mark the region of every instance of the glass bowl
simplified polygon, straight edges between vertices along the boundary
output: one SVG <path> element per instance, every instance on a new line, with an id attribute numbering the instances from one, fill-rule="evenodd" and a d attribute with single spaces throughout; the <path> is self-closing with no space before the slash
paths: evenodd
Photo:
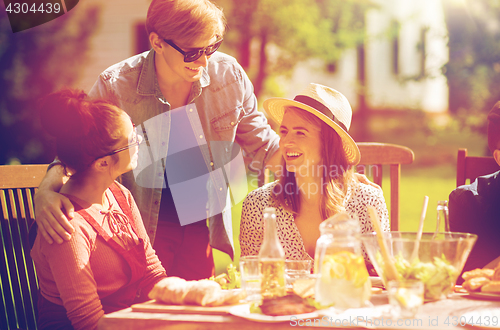
<path id="1" fill-rule="evenodd" d="M 468 233 L 449 232 L 433 233 L 423 233 L 417 247 L 416 232 L 404 232 L 394 231 L 383 233 L 388 253 L 401 280 L 421 280 L 424 284 L 424 297 L 425 301 L 444 299 L 453 292 L 454 286 L 477 239 L 477 235 Z M 361 234 L 361 240 L 374 267 L 386 287 L 388 283 L 386 276 L 386 263 L 382 256 L 376 233 Z M 416 247 L 418 248 L 418 253 L 413 252 Z"/>

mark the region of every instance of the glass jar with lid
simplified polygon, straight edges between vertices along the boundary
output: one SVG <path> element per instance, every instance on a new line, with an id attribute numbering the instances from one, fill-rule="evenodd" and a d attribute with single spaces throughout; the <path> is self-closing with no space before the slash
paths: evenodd
<path id="1" fill-rule="evenodd" d="M 360 227 L 358 221 L 352 218 L 346 213 L 340 213 L 323 221 L 319 227 L 321 235 L 316 244 L 314 270 L 317 275 L 315 289 L 315 300 L 323 306 L 332 306 L 338 308 L 357 308 L 365 306 L 371 297 L 371 283 L 362 252 L 360 237 Z"/>

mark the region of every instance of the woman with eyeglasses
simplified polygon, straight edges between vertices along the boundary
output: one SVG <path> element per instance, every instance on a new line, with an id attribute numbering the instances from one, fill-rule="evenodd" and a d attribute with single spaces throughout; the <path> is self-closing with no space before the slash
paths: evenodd
<path id="1" fill-rule="evenodd" d="M 75 230 L 71 239 L 60 245 L 50 245 L 41 235 L 37 235 L 31 254 L 35 264 L 40 288 L 37 325 L 39 329 L 96 329 L 98 321 L 104 314 L 128 307 L 136 300 L 139 292 L 145 297 L 155 284 L 167 275 L 151 245 L 136 204 L 129 190 L 114 180 L 137 166 L 138 147 L 142 140 L 132 123 L 130 117 L 121 109 L 105 101 L 89 99 L 83 91 L 62 90 L 46 96 L 39 105 L 42 125 L 48 133 L 54 136 L 58 158 L 65 169 L 69 169 L 71 175 L 60 191 L 73 205 L 75 212 L 71 224 Z"/>

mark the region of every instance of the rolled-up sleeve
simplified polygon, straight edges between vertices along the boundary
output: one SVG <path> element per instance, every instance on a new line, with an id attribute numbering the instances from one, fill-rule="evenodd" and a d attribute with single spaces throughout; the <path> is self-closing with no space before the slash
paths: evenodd
<path id="1" fill-rule="evenodd" d="M 259 111 L 256 97 L 253 91 L 253 86 L 246 74 L 240 66 L 238 66 L 242 79 L 241 87 L 244 93 L 243 106 L 245 114 L 239 124 L 235 140 L 245 151 L 247 155 L 253 159 L 248 168 L 253 171 L 257 171 L 265 167 L 264 166 L 279 148 L 279 137 L 269 124 L 267 119 L 263 113 Z"/>

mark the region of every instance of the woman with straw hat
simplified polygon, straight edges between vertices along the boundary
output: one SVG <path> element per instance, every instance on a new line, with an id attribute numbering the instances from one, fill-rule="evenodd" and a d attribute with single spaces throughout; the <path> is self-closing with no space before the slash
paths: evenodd
<path id="1" fill-rule="evenodd" d="M 283 162 L 281 173 L 276 173 L 279 179 L 253 191 L 246 197 L 243 206 L 240 234 L 241 255 L 257 255 L 263 240 L 263 227 L 262 210 L 266 207 L 276 207 L 278 234 L 287 259 L 299 260 L 313 259 L 316 242 L 320 235 L 319 226 L 322 221 L 335 214 L 345 211 L 359 220 L 362 233 L 373 231 L 367 212 L 367 205 L 375 206 L 384 231 L 388 231 L 390 226 L 386 204 L 381 190 L 370 185 L 359 182 L 353 174 L 353 167 L 360 161 L 360 152 L 355 142 L 347 132 L 351 124 L 352 110 L 346 97 L 334 89 L 321 85 L 311 83 L 304 91 L 293 99 L 273 98 L 264 101 L 264 107 L 268 114 L 279 126 L 280 146 Z"/>

